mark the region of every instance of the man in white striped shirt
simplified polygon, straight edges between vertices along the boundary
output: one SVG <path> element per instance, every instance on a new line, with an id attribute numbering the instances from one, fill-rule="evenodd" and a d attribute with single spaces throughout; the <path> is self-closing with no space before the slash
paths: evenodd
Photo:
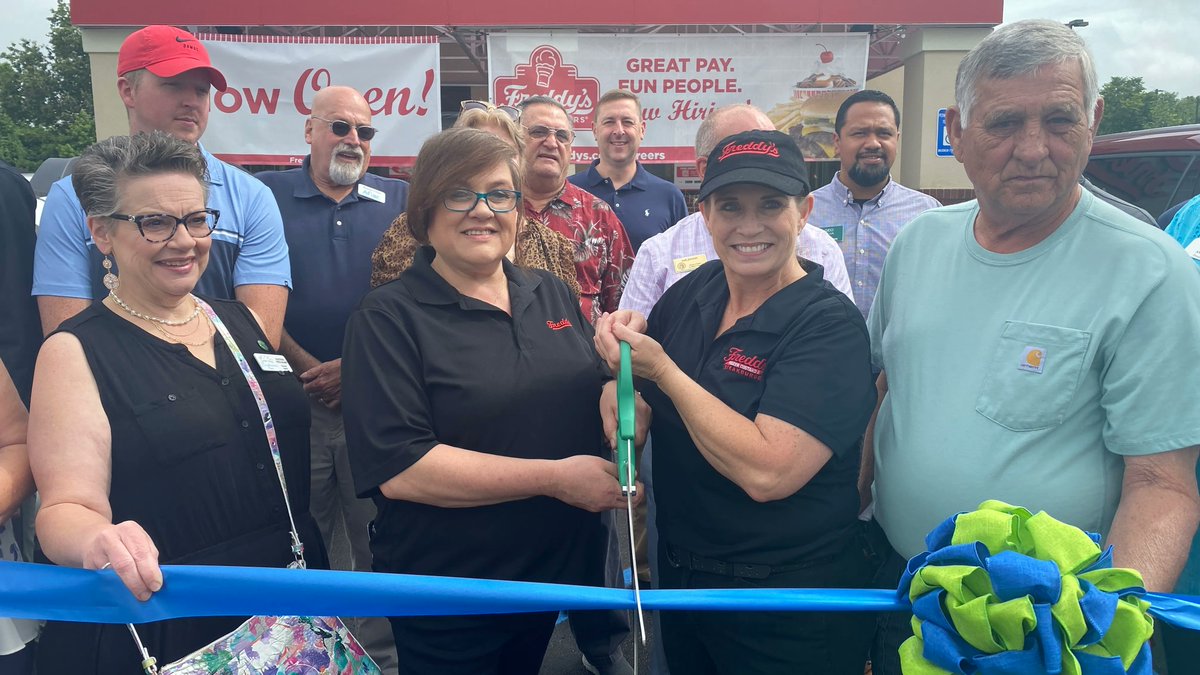
<path id="1" fill-rule="evenodd" d="M 702 214 L 696 212 L 681 220 L 671 228 L 645 241 L 640 248 L 629 273 L 619 308 L 636 310 L 647 316 L 667 288 L 704 263 L 717 257 Z M 720 107 L 707 117 L 698 130 L 696 142 L 697 167 L 702 178 L 706 168 L 708 155 L 721 139 L 746 131 L 775 129 L 774 124 L 761 110 L 747 103 Z M 849 297 L 854 299 L 841 250 L 833 239 L 818 227 L 804 227 L 797 239 L 797 254 L 824 267 L 824 278 Z"/>

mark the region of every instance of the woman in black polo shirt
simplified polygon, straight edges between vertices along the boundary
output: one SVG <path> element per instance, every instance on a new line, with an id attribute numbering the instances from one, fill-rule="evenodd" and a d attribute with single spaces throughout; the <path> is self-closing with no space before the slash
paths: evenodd
<path id="1" fill-rule="evenodd" d="M 504 256 L 512 247 L 521 208 L 518 151 L 485 131 L 464 128 L 445 131 L 426 142 L 418 155 L 408 200 L 408 225 L 422 246 L 411 265 L 397 280 L 370 291 L 348 322 L 343 360 L 343 406 L 348 446 L 357 492 L 373 496 L 379 509 L 371 541 L 375 571 L 577 584 L 602 585 L 606 536 L 597 512 L 624 506 L 614 464 L 601 458 L 606 453 L 598 402 L 609 375 L 590 344 L 593 332 L 566 284 L 547 271 L 515 267 Z M 536 673 L 555 623 L 556 612 L 502 616 L 391 618 L 402 673 Z"/>
<path id="2" fill-rule="evenodd" d="M 813 587 L 863 587 L 869 579 L 869 566 L 856 542 L 858 501 L 856 483 L 862 436 L 875 402 L 866 326 L 854 303 L 823 280 L 821 266 L 795 257 L 795 241 L 812 206 L 805 164 L 793 141 L 783 133 L 755 131 L 726 138 L 711 153 L 699 201 L 719 258 L 700 267 L 667 291 L 646 321 L 631 311 L 603 317 L 596 325 L 598 350 L 614 365 L 619 353 L 617 339 L 631 342 L 635 375 L 644 379 L 641 392 L 653 411 L 652 431 L 661 588 Z M 662 640 L 672 673 L 842 673 L 861 675 L 873 624 L 872 615 L 841 613 L 662 612 Z"/>

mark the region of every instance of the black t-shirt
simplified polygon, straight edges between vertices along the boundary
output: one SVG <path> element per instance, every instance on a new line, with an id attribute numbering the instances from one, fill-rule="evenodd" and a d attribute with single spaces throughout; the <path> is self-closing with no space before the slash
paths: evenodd
<path id="1" fill-rule="evenodd" d="M 598 400 L 607 372 L 591 345 L 593 332 L 567 287 L 549 272 L 518 268 L 505 261 L 512 316 L 491 305 L 460 294 L 432 269 L 433 249 L 424 246 L 401 278 L 372 290 L 349 319 L 343 353 L 343 406 L 350 457 L 357 493 L 374 496 L 379 509 L 372 546 L 376 571 L 569 583 L 602 583 L 603 531 L 598 516 L 545 496 L 480 507 L 444 508 L 382 497 L 379 486 L 412 465 L 439 443 L 486 453 L 532 459 L 556 459 L 582 454 L 601 456 L 605 452 Z"/>
<path id="2" fill-rule="evenodd" d="M 854 303 L 825 280 L 821 266 L 802 260 L 808 275 L 775 293 L 760 308 L 714 339 L 730 295 L 722 262 L 710 261 L 670 288 L 653 309 L 647 331 L 685 373 L 730 407 L 751 420 L 762 412 L 806 431 L 831 449 L 833 456 L 803 488 L 785 499 L 764 503 L 753 501 L 741 488 L 714 469 L 697 449 L 672 401 L 653 383 L 643 383 L 642 393 L 653 410 L 654 484 L 660 534 L 666 541 L 701 556 L 734 562 L 774 565 L 790 564 L 838 553 L 853 529 L 859 504 L 856 486 L 862 435 L 875 403 L 866 326 Z"/>

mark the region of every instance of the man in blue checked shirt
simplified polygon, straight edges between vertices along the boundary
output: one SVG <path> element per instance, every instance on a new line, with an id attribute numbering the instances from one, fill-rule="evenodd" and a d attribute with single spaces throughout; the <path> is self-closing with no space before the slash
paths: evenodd
<path id="1" fill-rule="evenodd" d="M 942 205 L 930 196 L 899 184 L 890 178 L 890 168 L 895 160 L 899 138 L 900 113 L 893 99 L 885 93 L 874 90 L 862 90 L 848 97 L 839 108 L 835 121 L 835 150 L 841 161 L 841 168 L 829 184 L 813 192 L 815 204 L 808 222 L 826 231 L 841 247 L 857 306 L 866 318 L 874 299 L 885 256 L 899 230 L 918 214 Z"/>

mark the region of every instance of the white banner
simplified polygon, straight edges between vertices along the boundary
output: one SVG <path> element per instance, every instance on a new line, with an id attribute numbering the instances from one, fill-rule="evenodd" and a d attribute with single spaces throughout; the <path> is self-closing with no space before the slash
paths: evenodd
<path id="1" fill-rule="evenodd" d="M 305 120 L 311 113 L 312 96 L 320 89 L 334 84 L 353 87 L 365 96 L 373 114 L 372 125 L 379 130 L 372 142 L 372 166 L 410 166 L 423 140 L 441 130 L 439 75 L 439 48 L 436 37 L 396 38 L 311 38 L 268 36 L 232 36 L 205 34 L 200 36 L 214 64 L 227 78 L 228 90 L 213 94 L 209 124 L 202 141 L 206 149 L 225 160 L 238 164 L 299 165 L 309 151 L 303 133 Z"/>
<path id="2" fill-rule="evenodd" d="M 842 100 L 852 92 L 864 88 L 870 35 L 864 33 L 832 34 L 722 35 L 586 34 L 557 32 L 549 33 L 495 33 L 489 36 L 488 49 L 492 101 L 512 105 L 532 95 L 548 95 L 565 104 L 578 135 L 573 147 L 575 163 L 588 163 L 597 157 L 591 126 L 597 100 L 606 90 L 626 88 L 639 95 L 648 129 L 638 159 L 651 163 L 694 161 L 695 134 L 706 113 L 722 105 L 749 102 L 769 113 L 779 129 L 794 136 L 809 159 L 832 158 L 833 117 Z"/>

